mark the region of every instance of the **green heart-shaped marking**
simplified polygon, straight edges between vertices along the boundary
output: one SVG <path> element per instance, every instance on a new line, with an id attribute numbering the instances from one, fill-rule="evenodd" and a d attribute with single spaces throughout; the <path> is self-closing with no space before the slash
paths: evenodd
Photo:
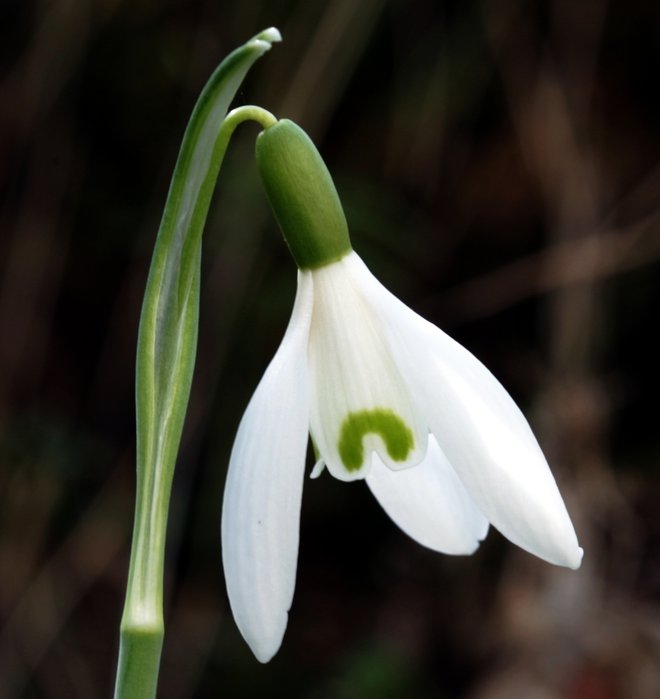
<path id="1" fill-rule="evenodd" d="M 362 467 L 364 460 L 363 438 L 366 434 L 373 433 L 379 435 L 385 444 L 389 457 L 394 461 L 401 462 L 405 460 L 414 446 L 414 440 L 412 431 L 399 416 L 389 409 L 376 408 L 349 413 L 342 423 L 338 447 L 340 458 L 348 471 L 356 471 Z"/>

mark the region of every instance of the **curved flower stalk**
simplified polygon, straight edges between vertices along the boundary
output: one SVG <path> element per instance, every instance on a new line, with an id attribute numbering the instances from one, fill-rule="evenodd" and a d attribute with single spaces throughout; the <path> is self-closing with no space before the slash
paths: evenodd
<path id="1" fill-rule="evenodd" d="M 377 281 L 351 247 L 343 212 L 331 179 L 313 144 L 299 128 L 284 119 L 262 132 L 257 141 L 257 160 L 270 202 L 299 269 L 297 293 L 290 322 L 280 346 L 245 411 L 232 450 L 224 498 L 222 522 L 223 559 L 230 602 L 239 629 L 259 660 L 266 663 L 280 648 L 295 587 L 302 488 L 309 435 L 319 458 L 311 476 L 318 476 L 324 468 L 341 481 L 363 480 L 394 522 L 420 544 L 449 555 L 474 553 L 491 523 L 515 544 L 551 563 L 577 569 L 583 553 L 546 460 L 524 416 L 501 384 L 469 351 L 408 308 Z"/>

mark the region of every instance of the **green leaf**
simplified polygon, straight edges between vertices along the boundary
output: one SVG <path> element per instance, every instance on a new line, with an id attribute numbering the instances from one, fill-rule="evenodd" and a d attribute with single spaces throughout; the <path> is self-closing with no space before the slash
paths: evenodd
<path id="1" fill-rule="evenodd" d="M 267 29 L 233 52 L 220 64 L 201 93 L 188 124 L 174 172 L 153 256 L 143 303 L 138 342 L 136 376 L 137 446 L 138 491 L 158 497 L 169 488 L 188 402 L 196 351 L 200 278 L 201 238 L 212 194 L 228 141 L 220 136 L 220 128 L 231 102 L 251 65 L 280 38 L 276 29 Z M 166 510 L 167 500 L 159 504 Z"/>
<path id="2" fill-rule="evenodd" d="M 117 699 L 148 698 L 155 696 L 164 626 L 162 608 L 165 537 L 171 484 L 190 392 L 195 359 L 199 310 L 201 239 L 213 191 L 231 133 L 241 117 L 236 115 L 225 120 L 228 108 L 247 72 L 254 62 L 281 38 L 277 29 L 271 28 L 259 34 L 225 58 L 213 74 L 198 99 L 187 127 L 173 175 L 153 255 L 142 308 L 138 338 L 136 369 L 137 457 L 137 499 L 129 576 L 121 628 L 121 641 L 115 693 Z M 275 118 L 259 108 L 243 108 L 242 114 L 256 114 L 269 124 Z"/>

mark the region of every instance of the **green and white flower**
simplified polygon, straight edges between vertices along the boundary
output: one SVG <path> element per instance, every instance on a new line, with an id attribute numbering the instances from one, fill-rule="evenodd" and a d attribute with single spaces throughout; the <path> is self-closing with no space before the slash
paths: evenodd
<path id="1" fill-rule="evenodd" d="M 297 293 L 291 319 L 280 346 L 246 409 L 233 446 L 224 498 L 222 524 L 223 561 L 231 607 L 239 629 L 259 660 L 266 663 L 278 650 L 285 631 L 295 586 L 301 501 L 309 434 L 319 459 L 311 475 L 318 476 L 325 466 L 333 477 L 346 481 L 363 479 L 392 520 L 418 543 L 447 554 L 473 554 L 491 524 L 517 545 L 551 563 L 577 569 L 583 557 L 571 521 L 544 456 L 523 414 L 500 383 L 470 352 L 407 307 L 379 283 L 351 248 L 336 193 L 325 169 L 318 185 L 313 170 L 323 166 L 317 153 L 299 155 L 312 145 L 291 122 L 282 121 L 259 135 L 257 158 L 270 200 L 299 267 Z M 304 233 L 311 227 L 322 228 L 326 222 L 333 243 L 308 242 L 323 233 Z M 322 206 L 324 218 L 311 224 L 319 192 L 332 203 Z M 290 186 L 280 180 L 293 177 Z"/>

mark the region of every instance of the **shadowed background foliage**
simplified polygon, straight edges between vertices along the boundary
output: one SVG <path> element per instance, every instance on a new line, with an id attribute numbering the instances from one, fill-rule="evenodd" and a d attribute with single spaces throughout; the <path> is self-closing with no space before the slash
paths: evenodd
<path id="1" fill-rule="evenodd" d="M 380 0 L 195 2 L 143 0 L 4 0 L 0 16 L 0 696 L 52 699 L 111 695 L 134 498 L 134 358 L 138 313 L 153 243 L 181 136 L 198 92 L 222 56 L 266 26 L 279 26 L 285 39 L 255 66 L 236 99 L 296 120 L 315 140 L 337 181 L 357 250 L 381 280 L 415 309 L 450 332 L 488 365 L 524 407 L 554 468 L 586 553 L 578 573 L 554 568 L 520 551 L 492 532 L 473 558 L 444 557 L 425 550 L 396 530 L 363 486 L 323 478 L 305 483 L 297 591 L 283 648 L 268 666 L 259 666 L 239 636 L 228 610 L 220 559 L 220 505 L 229 451 L 243 409 L 283 334 L 294 295 L 295 269 L 272 219 L 253 164 L 255 126 L 243 126 L 230 147 L 206 229 L 198 364 L 173 492 L 166 579 L 166 635 L 159 696 L 333 699 L 654 699 L 660 695 L 660 519 L 657 344 L 660 226 L 660 5 L 642 0 L 451 2 Z"/>

